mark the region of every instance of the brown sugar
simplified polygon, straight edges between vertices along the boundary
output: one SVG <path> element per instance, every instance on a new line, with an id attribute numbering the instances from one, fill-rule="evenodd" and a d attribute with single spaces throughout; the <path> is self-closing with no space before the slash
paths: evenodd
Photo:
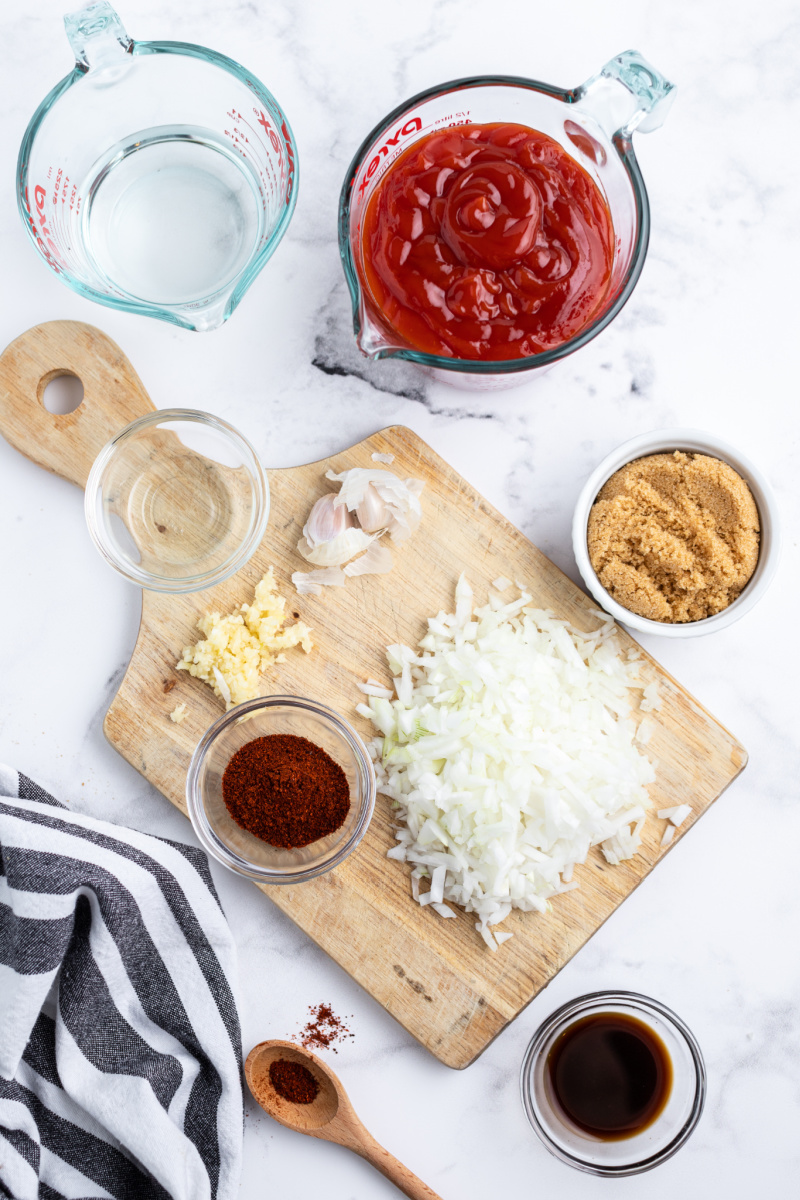
<path id="1" fill-rule="evenodd" d="M 588 554 L 599 580 L 615 601 L 635 614 L 656 621 L 672 623 L 698 621 L 726 609 L 741 592 L 755 570 L 759 552 L 759 516 L 748 484 L 727 464 L 711 456 L 677 451 L 637 459 L 616 472 L 602 487 L 591 510 L 587 530 Z"/>

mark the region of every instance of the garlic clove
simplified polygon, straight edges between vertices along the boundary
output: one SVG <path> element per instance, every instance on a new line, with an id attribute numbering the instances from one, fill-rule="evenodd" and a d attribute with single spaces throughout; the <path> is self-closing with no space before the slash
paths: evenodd
<path id="1" fill-rule="evenodd" d="M 424 487 L 424 481 L 412 479 L 401 480 L 390 471 L 354 468 L 338 474 L 329 469 L 325 477 L 341 485 L 336 500 L 337 506 L 344 506 L 351 512 L 356 511 L 364 529 L 371 527 L 377 532 L 389 534 L 393 541 L 400 542 L 412 534 L 419 524 L 422 512 L 419 497 Z M 379 517 L 378 502 L 383 502 L 384 513 Z"/>
<path id="2" fill-rule="evenodd" d="M 385 528 L 390 523 L 391 517 L 384 501 L 380 496 L 373 485 L 369 482 L 364 489 L 362 497 L 355 510 L 357 518 L 362 529 L 369 533 L 374 533 Z"/>
<path id="3" fill-rule="evenodd" d="M 311 548 L 333 540 L 353 526 L 352 516 L 345 506 L 336 504 L 337 493 L 328 493 L 319 499 L 312 507 L 303 530 L 303 535 Z"/>

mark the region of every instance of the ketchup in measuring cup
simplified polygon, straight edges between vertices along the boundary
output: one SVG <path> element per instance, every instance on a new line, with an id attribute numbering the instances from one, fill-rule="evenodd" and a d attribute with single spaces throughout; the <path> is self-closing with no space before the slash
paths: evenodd
<path id="1" fill-rule="evenodd" d="M 404 344 L 426 353 L 462 359 L 501 360 L 532 356 L 571 340 L 599 314 L 609 291 L 614 253 L 614 233 L 609 209 L 597 185 L 554 139 L 517 123 L 468 124 L 433 132 L 417 141 L 394 161 L 370 198 L 363 225 L 363 269 L 368 290 L 382 319 Z"/>

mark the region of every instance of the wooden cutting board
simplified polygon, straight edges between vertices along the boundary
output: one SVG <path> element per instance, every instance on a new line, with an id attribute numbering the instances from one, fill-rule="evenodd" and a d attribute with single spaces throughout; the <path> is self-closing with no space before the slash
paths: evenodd
<path id="1" fill-rule="evenodd" d="M 425 618 L 441 609 L 451 611 L 455 580 L 464 569 L 481 604 L 491 581 L 501 575 L 526 581 L 535 602 L 586 629 L 596 627 L 595 604 L 411 430 L 393 426 L 321 462 L 269 472 L 271 514 L 264 542 L 243 571 L 210 591 L 179 597 L 144 591 L 141 626 L 130 665 L 104 721 L 105 735 L 122 756 L 185 813 L 184 778 L 194 746 L 223 707 L 205 684 L 173 669 L 183 647 L 197 639 L 195 621 L 207 610 L 227 611 L 252 598 L 254 585 L 272 563 L 281 592 L 314 630 L 316 646 L 310 656 L 294 650 L 263 676 L 263 693 L 306 695 L 334 707 L 368 739 L 372 728 L 355 713 L 359 683 L 370 677 L 389 682 L 383 650 L 391 642 L 415 644 L 425 631 Z M 653 816 L 646 825 L 642 853 L 614 868 L 596 850 L 576 873 L 580 888 L 555 899 L 548 915 L 514 913 L 503 926 L 516 935 L 494 954 L 486 948 L 466 913 L 446 922 L 410 899 L 409 868 L 385 857 L 394 840 L 389 801 L 379 796 L 374 819 L 360 847 L 341 868 L 307 884 L 261 889 L 432 1053 L 449 1067 L 465 1068 L 561 969 L 666 853 L 658 847 L 663 824 Z M 13 446 L 44 467 L 84 487 L 92 461 L 104 443 L 125 424 L 154 407 L 120 348 L 93 327 L 73 322 L 52 322 L 29 331 L 10 345 L 0 359 L 0 431 Z M 357 578 L 318 597 L 296 597 L 289 575 L 304 566 L 295 548 L 311 504 L 328 489 L 324 471 L 373 465 L 372 452 L 393 453 L 392 471 L 424 480 L 422 525 L 396 554 L 392 575 Z M 748 760 L 743 746 L 646 654 L 643 676 L 658 681 L 664 705 L 647 717 L 654 729 L 646 750 L 656 763 L 657 779 L 650 792 L 657 808 L 688 802 L 693 812 L 678 832 L 673 846 L 740 772 Z M 56 417 L 45 410 L 41 398 L 48 380 L 65 372 L 81 378 L 85 400 L 74 413 Z M 182 701 L 189 707 L 186 722 L 174 725 L 168 714 Z"/>

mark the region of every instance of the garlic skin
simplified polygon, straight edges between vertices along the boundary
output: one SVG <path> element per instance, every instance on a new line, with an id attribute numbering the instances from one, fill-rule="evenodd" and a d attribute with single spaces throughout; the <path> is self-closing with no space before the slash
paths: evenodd
<path id="1" fill-rule="evenodd" d="M 312 507 L 303 530 L 303 535 L 311 548 L 331 541 L 353 526 L 353 520 L 351 514 L 344 506 L 336 504 L 337 494 L 331 492 L 320 498 Z"/>
<path id="2" fill-rule="evenodd" d="M 297 548 L 302 557 L 319 567 L 331 567 L 340 566 L 367 549 L 375 539 L 375 535 L 371 535 L 360 529 L 352 527 L 345 530 L 329 541 L 311 545 L 305 536 L 299 540 Z"/>
<path id="3" fill-rule="evenodd" d="M 344 586 L 346 581 L 345 574 L 340 567 L 329 567 L 306 573 L 294 572 L 291 577 L 298 593 L 302 595 L 321 595 L 323 586 Z"/>
<path id="4" fill-rule="evenodd" d="M 366 552 L 353 560 L 343 568 L 343 574 L 348 577 L 372 574 L 386 574 L 391 571 L 393 564 L 393 558 L 391 552 L 378 541 L 374 541 Z"/>
<path id="5" fill-rule="evenodd" d="M 362 497 L 355 509 L 357 519 L 362 529 L 369 533 L 375 533 L 386 528 L 390 524 L 391 516 L 384 501 L 370 482 L 364 489 Z M 339 506 L 345 508 L 344 503 Z"/>

